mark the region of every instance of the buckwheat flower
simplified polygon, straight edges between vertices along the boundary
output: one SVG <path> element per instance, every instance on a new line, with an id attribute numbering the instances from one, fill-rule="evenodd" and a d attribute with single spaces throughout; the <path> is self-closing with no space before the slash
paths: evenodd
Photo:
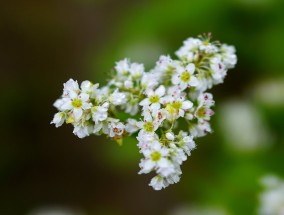
<path id="1" fill-rule="evenodd" d="M 179 87 L 183 90 L 187 88 L 187 87 L 196 86 L 198 85 L 198 81 L 196 77 L 193 74 L 195 70 L 195 65 L 191 63 L 186 66 L 187 67 L 180 66 L 176 68 L 176 74 L 173 75 L 172 79 L 172 83 L 175 85 L 179 85 Z"/>
<path id="2" fill-rule="evenodd" d="M 190 110 L 188 109 L 192 108 L 193 104 L 191 101 L 187 100 L 185 100 L 185 97 L 180 97 L 176 99 L 171 100 L 173 101 L 169 103 L 166 106 L 166 110 L 167 110 L 169 115 L 168 116 L 170 119 L 174 117 L 174 118 L 183 117 L 184 117 L 185 111 Z"/>
<path id="3" fill-rule="evenodd" d="M 172 143 L 169 144 L 170 152 L 170 156 L 172 160 L 176 163 L 180 165 L 187 159 L 187 157 L 184 152 L 184 150 L 176 146 L 176 144 Z"/>
<path id="4" fill-rule="evenodd" d="M 199 48 L 202 43 L 203 42 L 199 39 L 193 38 L 189 38 L 183 42 L 185 44 L 175 53 L 180 59 L 184 59 L 190 62 L 194 60 L 196 57 L 195 51 L 196 52 L 197 52 Z"/>
<path id="5" fill-rule="evenodd" d="M 167 183 L 162 176 L 158 175 L 152 178 L 150 184 L 149 182 L 149 186 L 153 187 L 154 190 L 160 190 L 167 187 L 168 185 Z"/>
<path id="6" fill-rule="evenodd" d="M 220 49 L 222 60 L 226 67 L 229 69 L 233 68 L 237 62 L 236 51 L 234 46 L 230 46 L 226 44 L 222 44 L 222 47 L 221 45 Z"/>
<path id="7" fill-rule="evenodd" d="M 60 127 L 65 121 L 66 117 L 66 113 L 64 112 L 59 112 L 55 114 L 53 119 L 50 124 L 55 124 L 56 127 Z"/>
<path id="8" fill-rule="evenodd" d="M 146 90 L 146 92 L 147 98 L 143 99 L 139 104 L 139 105 L 144 106 L 149 106 L 153 109 L 160 109 L 161 105 L 161 99 L 162 97 L 165 93 L 165 87 L 162 85 L 155 90 L 155 91 L 151 89 Z"/>
<path id="9" fill-rule="evenodd" d="M 174 184 L 179 182 L 180 180 L 180 175 L 183 173 L 180 171 L 180 167 L 178 172 L 177 170 L 177 167 L 175 168 L 176 170 L 176 172 L 168 176 L 163 180 L 165 180 L 164 184 L 168 186 L 171 184 Z"/>
<path id="10" fill-rule="evenodd" d="M 195 117 L 199 119 L 197 120 L 204 120 L 209 121 L 211 117 L 214 113 L 214 112 L 211 108 L 211 107 L 214 103 L 213 99 L 212 94 L 208 93 L 203 93 L 205 94 L 201 94 L 198 99 L 198 104 L 199 104 L 194 114 Z"/>
<path id="11" fill-rule="evenodd" d="M 117 74 L 123 75 L 127 75 L 129 72 L 130 67 L 129 64 L 129 60 L 127 59 L 123 59 L 125 60 L 122 60 L 116 63 L 115 70 L 119 73 Z"/>
<path id="12" fill-rule="evenodd" d="M 144 72 L 144 66 L 143 64 L 133 63 L 130 65 L 130 69 L 129 69 L 131 77 L 135 80 L 137 79 L 141 79 L 140 78 Z"/>
<path id="13" fill-rule="evenodd" d="M 136 132 L 140 129 L 139 128 L 137 125 L 137 120 L 129 118 L 128 120 L 127 118 L 127 124 L 126 122 L 125 129 L 126 131 L 131 134 Z"/>
<path id="14" fill-rule="evenodd" d="M 69 79 L 65 84 L 64 82 L 63 97 L 70 97 L 72 98 L 78 95 L 80 92 L 79 86 L 77 81 L 72 80 L 74 79 Z"/>
<path id="15" fill-rule="evenodd" d="M 53 106 L 59 110 L 60 111 L 62 111 L 61 107 L 64 103 L 63 99 L 57 99 L 53 104 Z"/>
<path id="16" fill-rule="evenodd" d="M 218 56 L 211 59 L 210 64 L 212 75 L 213 81 L 214 79 L 214 84 L 218 84 L 223 82 L 225 75 L 226 77 L 227 69 L 221 60 L 222 59 Z"/>
<path id="17" fill-rule="evenodd" d="M 125 112 L 130 114 L 132 116 L 136 115 L 139 111 L 139 105 L 138 101 L 139 102 L 137 98 L 130 97 L 132 98 L 128 99 L 128 101 L 123 107 L 124 110 L 125 108 Z"/>
<path id="18" fill-rule="evenodd" d="M 180 140 L 178 141 L 177 145 L 184 150 L 184 151 L 189 157 L 191 154 L 191 152 L 194 148 L 195 150 L 196 145 L 194 141 L 192 136 L 188 136 L 186 132 L 185 131 L 185 135 L 182 135 Z"/>
<path id="19" fill-rule="evenodd" d="M 201 45 L 200 45 L 199 49 L 205 52 L 206 53 L 213 54 L 211 53 L 216 53 L 218 50 L 218 48 L 214 45 L 212 43 L 211 44 L 207 38 L 206 40 L 202 41 Z"/>
<path id="20" fill-rule="evenodd" d="M 83 138 L 90 135 L 91 133 L 92 135 L 93 128 L 92 126 L 80 125 L 74 125 L 73 135 L 74 133 L 77 137 L 82 138 Z"/>
<path id="21" fill-rule="evenodd" d="M 108 111 L 109 103 L 107 102 L 106 101 L 103 105 L 99 106 L 94 106 L 91 108 L 92 118 L 95 123 L 98 123 L 99 121 L 103 121 L 107 119 L 108 115 Z"/>
<path id="22" fill-rule="evenodd" d="M 93 84 L 92 82 L 88 81 L 83 81 L 81 84 L 81 92 L 84 93 L 88 94 L 91 97 L 89 98 L 93 98 L 95 95 L 96 91 L 99 86 L 98 82 L 97 84 Z"/>
<path id="23" fill-rule="evenodd" d="M 154 120 L 150 113 L 146 111 L 145 110 L 144 121 L 141 121 L 137 122 L 137 126 L 141 129 L 141 131 L 149 133 L 151 133 L 155 132 L 158 128 L 160 124 L 158 121 Z"/>
<path id="24" fill-rule="evenodd" d="M 174 167 L 167 157 L 169 154 L 169 149 L 165 147 L 162 146 L 160 142 L 156 141 L 154 141 L 151 145 L 151 149 L 145 149 L 143 152 L 145 158 L 141 160 L 141 161 L 139 165 L 141 169 L 139 173 L 140 174 L 144 173 L 148 173 L 155 169 L 158 174 L 165 177 L 169 175 L 174 172 Z"/>
<path id="25" fill-rule="evenodd" d="M 143 73 L 142 77 L 141 78 L 141 87 L 145 89 L 152 89 L 156 87 L 159 83 L 159 74 L 151 72 L 147 72 L 149 73 Z"/>
<path id="26" fill-rule="evenodd" d="M 206 121 L 201 121 L 197 123 L 198 124 L 193 125 L 189 128 L 190 134 L 194 137 L 202 137 L 206 135 L 207 133 L 211 133 L 212 131 L 210 124 Z"/>
<path id="27" fill-rule="evenodd" d="M 163 56 L 160 56 L 158 61 L 156 62 L 156 66 L 160 69 L 165 71 L 171 69 L 173 62 L 173 60 L 169 57 L 171 56 L 167 56 L 161 55 Z"/>
<path id="28" fill-rule="evenodd" d="M 143 153 L 144 150 L 150 148 L 150 147 L 154 141 L 158 141 L 159 139 L 158 135 L 154 133 L 150 133 L 142 131 L 140 131 L 137 136 L 136 139 L 137 137 L 138 143 L 138 147 L 140 148 L 140 152 Z"/>
<path id="29" fill-rule="evenodd" d="M 97 102 L 98 103 L 102 103 L 106 101 L 108 99 L 109 95 L 109 90 L 110 92 L 109 86 L 104 86 L 104 87 L 96 89 L 94 93 L 94 97 Z"/>
<path id="30" fill-rule="evenodd" d="M 62 104 L 60 108 L 65 111 L 72 111 L 75 121 L 79 121 L 82 116 L 84 110 L 87 110 L 91 108 L 92 104 L 90 103 L 89 102 L 89 95 L 85 93 L 80 93 L 79 95 L 74 93 L 70 93 L 67 95 L 69 95 L 68 97 L 64 97 L 63 100 L 64 103 Z"/>
<path id="31" fill-rule="evenodd" d="M 152 113 L 151 114 L 154 119 L 158 124 L 162 124 L 162 122 L 166 119 L 167 115 L 167 112 L 165 108 L 161 108 L 163 109 L 156 109 L 152 110 Z"/>
<path id="32" fill-rule="evenodd" d="M 117 137 L 122 135 L 124 131 L 125 127 L 125 125 L 123 123 L 119 122 L 117 123 L 113 122 L 109 124 L 109 136 L 112 137 Z"/>
<path id="33" fill-rule="evenodd" d="M 126 95 L 123 93 L 119 92 L 119 91 L 117 88 L 109 97 L 110 104 L 111 103 L 115 105 L 121 105 L 126 103 Z"/>
<path id="34" fill-rule="evenodd" d="M 133 88 L 133 81 L 129 80 L 125 80 L 127 81 L 124 81 L 124 87 L 127 89 Z"/>
<path id="35" fill-rule="evenodd" d="M 174 134 L 171 132 L 167 132 L 166 134 L 166 138 L 169 140 L 173 141 L 175 138 Z"/>

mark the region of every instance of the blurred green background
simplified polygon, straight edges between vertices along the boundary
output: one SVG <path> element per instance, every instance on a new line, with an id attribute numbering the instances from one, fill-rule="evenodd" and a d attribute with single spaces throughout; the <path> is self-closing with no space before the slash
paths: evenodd
<path id="1" fill-rule="evenodd" d="M 283 58 L 284 42 L 284 0 L 201 0 L 197 1 L 181 0 L 143 0 L 139 1 L 123 0 L 84 0 L 40 1 L 32 0 L 22 1 L 10 0 L 0 2 L 0 59 L 1 81 L 0 90 L 1 100 L 0 113 L 2 122 L 0 152 L 0 215 L 13 215 L 56 215 L 82 215 L 181 215 L 194 214 L 191 208 L 210 208 L 202 214 L 214 214 L 211 210 L 217 210 L 216 214 L 255 214 L 259 205 L 258 196 L 262 189 L 259 183 L 261 177 L 269 173 L 283 177 L 284 133 L 284 62 Z M 215 114 L 212 123 L 215 133 L 196 140 L 197 148 L 182 167 L 183 174 L 180 182 L 162 191 L 154 191 L 148 185 L 151 176 L 137 174 L 140 157 L 135 139 L 130 139 L 121 147 L 115 143 L 102 137 L 91 136 L 82 140 L 73 135 L 71 126 L 64 126 L 58 129 L 49 124 L 56 110 L 51 104 L 61 95 L 63 85 L 70 77 L 80 82 L 86 79 L 104 84 L 108 74 L 115 62 L 126 57 L 145 64 L 148 69 L 154 66 L 160 54 L 172 54 L 181 46 L 184 39 L 212 31 L 213 38 L 236 46 L 238 61 L 237 67 L 229 72 L 224 84 L 218 86 L 211 90 L 216 101 Z M 64 211 L 56 214 L 56 210 Z"/>

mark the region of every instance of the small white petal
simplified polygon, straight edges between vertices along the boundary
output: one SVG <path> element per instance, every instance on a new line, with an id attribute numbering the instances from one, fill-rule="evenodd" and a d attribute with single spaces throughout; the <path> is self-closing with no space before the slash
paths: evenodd
<path id="1" fill-rule="evenodd" d="M 166 138 L 169 140 L 174 140 L 175 138 L 173 133 L 172 132 L 168 132 L 167 134 L 166 132 Z"/>
<path id="2" fill-rule="evenodd" d="M 81 108 L 75 108 L 73 111 L 76 122 L 77 121 L 80 119 L 83 113 L 83 112 Z"/>
<path id="3" fill-rule="evenodd" d="M 159 96 L 160 97 L 162 97 L 165 93 L 166 90 L 164 86 L 162 85 L 160 86 L 155 90 L 155 94 Z"/>
<path id="4" fill-rule="evenodd" d="M 186 110 L 190 109 L 193 105 L 194 104 L 190 101 L 184 101 L 182 104 L 182 109 Z"/>

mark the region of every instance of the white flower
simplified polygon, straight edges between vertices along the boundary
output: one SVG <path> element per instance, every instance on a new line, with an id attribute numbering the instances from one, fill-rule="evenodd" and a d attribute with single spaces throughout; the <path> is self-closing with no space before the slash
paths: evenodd
<path id="1" fill-rule="evenodd" d="M 169 154 L 169 149 L 165 147 L 162 147 L 160 142 L 156 141 L 152 142 L 151 147 L 150 149 L 145 149 L 143 152 L 145 158 L 141 160 L 140 164 L 139 165 L 141 169 L 139 173 L 140 174 L 144 173 L 148 173 L 155 169 L 158 174 L 165 177 L 173 173 L 174 171 L 174 167 L 167 157 Z"/>
<path id="2" fill-rule="evenodd" d="M 140 152 L 143 153 L 143 151 L 149 148 L 150 148 L 150 147 L 154 141 L 158 141 L 159 138 L 157 134 L 153 133 L 150 133 L 142 131 L 140 132 L 139 132 L 137 137 L 136 137 L 138 141 L 138 147 L 140 148 Z"/>
<path id="3" fill-rule="evenodd" d="M 53 106 L 59 110 L 59 111 L 63 111 L 62 110 L 61 108 L 62 104 L 64 104 L 64 103 L 63 99 L 57 99 L 53 104 Z"/>
<path id="4" fill-rule="evenodd" d="M 155 132 L 158 128 L 160 124 L 158 121 L 154 120 L 150 113 L 147 111 L 145 111 L 144 114 L 144 121 L 141 121 L 137 122 L 137 126 L 141 129 L 141 131 L 149 133 L 151 133 Z"/>
<path id="5" fill-rule="evenodd" d="M 205 94 L 201 94 L 198 99 L 198 106 L 194 114 L 195 117 L 199 119 L 197 120 L 204 120 L 208 121 L 214 113 L 214 111 L 209 108 L 214 104 L 214 102 L 212 94 L 208 93 L 203 93 Z"/>
<path id="6" fill-rule="evenodd" d="M 171 100 L 173 101 L 169 103 L 166 106 L 166 110 L 167 110 L 169 115 L 168 116 L 169 119 L 181 117 L 184 117 L 185 111 L 190 110 L 188 109 L 192 108 L 193 104 L 191 101 L 185 100 L 185 97 L 180 97 L 176 99 Z"/>
<path id="7" fill-rule="evenodd" d="M 145 73 L 142 75 L 141 82 L 141 86 L 145 89 L 152 89 L 158 85 L 159 83 L 159 78 L 160 78 L 158 73 L 148 72 L 149 73 Z"/>
<path id="8" fill-rule="evenodd" d="M 90 109 L 92 105 L 93 104 L 89 103 L 89 95 L 85 93 L 78 94 L 72 93 L 69 94 L 69 97 L 65 97 L 61 100 L 63 100 L 63 103 L 60 108 L 65 111 L 72 111 L 72 112 L 74 115 L 75 121 L 79 121 L 83 114 L 83 111 L 86 110 Z"/>
<path id="9" fill-rule="evenodd" d="M 234 46 L 230 46 L 226 44 L 223 44 L 220 49 L 221 51 L 221 53 L 222 59 L 227 68 L 230 69 L 234 67 L 237 62 L 237 58 L 235 53 L 236 51 Z"/>
<path id="10" fill-rule="evenodd" d="M 133 82 L 131 80 L 127 80 L 125 81 L 124 82 L 124 87 L 128 89 L 133 88 Z"/>
<path id="11" fill-rule="evenodd" d="M 108 111 L 109 103 L 107 102 L 106 101 L 103 105 L 99 106 L 95 106 L 91 108 L 92 116 L 93 121 L 96 123 L 100 122 L 98 121 L 103 121 L 107 119 L 108 115 Z"/>
<path id="12" fill-rule="evenodd" d="M 84 93 L 89 94 L 90 98 L 93 98 L 95 94 L 96 90 L 99 86 L 98 82 L 97 84 L 94 84 L 89 81 L 83 81 L 81 84 L 81 92 Z"/>
<path id="13" fill-rule="evenodd" d="M 92 125 L 88 123 L 85 123 L 81 122 L 83 123 L 78 123 L 74 124 L 74 128 L 73 133 L 80 138 L 83 138 L 90 135 L 93 131 L 93 127 Z"/>
<path id="14" fill-rule="evenodd" d="M 69 79 L 65 84 L 64 82 L 63 97 L 69 97 L 73 98 L 74 97 L 80 93 L 79 85 L 78 85 L 77 81 L 72 80 L 74 79 Z"/>
<path id="15" fill-rule="evenodd" d="M 176 54 L 180 59 L 184 59 L 190 61 L 194 60 L 195 58 L 195 52 L 198 51 L 199 47 L 202 43 L 202 41 L 198 39 L 194 38 L 189 38 L 183 42 L 184 44 L 176 53 Z"/>
<path id="16" fill-rule="evenodd" d="M 210 124 L 206 121 L 201 121 L 189 128 L 190 134 L 194 137 L 202 137 L 206 135 L 207 133 L 211 133 L 212 131 Z"/>
<path id="17" fill-rule="evenodd" d="M 121 105 L 126 103 L 126 95 L 123 93 L 119 92 L 119 91 L 117 88 L 109 97 L 110 104 L 111 103 L 115 105 Z"/>
<path id="18" fill-rule="evenodd" d="M 133 79 L 139 79 L 142 75 L 144 72 L 144 66 L 143 64 L 133 63 L 130 66 L 130 73 Z"/>
<path id="19" fill-rule="evenodd" d="M 131 134 L 134 133 L 139 130 L 139 127 L 137 125 L 137 121 L 134 119 L 129 118 L 128 120 L 127 118 L 127 122 L 125 126 L 125 130 L 129 133 Z"/>
<path id="20" fill-rule="evenodd" d="M 198 81 L 196 77 L 193 74 L 195 70 L 195 65 L 191 63 L 184 67 L 180 66 L 176 68 L 176 74 L 173 75 L 172 79 L 172 83 L 175 85 L 179 85 L 182 90 L 183 90 L 188 87 L 195 86 L 199 85 L 198 84 Z"/>
<path id="21" fill-rule="evenodd" d="M 184 136 L 181 141 L 178 142 L 179 148 L 180 146 L 189 157 L 190 155 L 192 150 L 195 149 L 196 145 L 193 139 L 193 137 L 189 136 Z"/>
<path id="22" fill-rule="evenodd" d="M 164 179 L 164 178 L 158 175 L 152 178 L 150 183 L 149 186 L 153 187 L 154 190 L 160 190 L 167 187 L 168 185 L 168 184 Z"/>
<path id="23" fill-rule="evenodd" d="M 64 112 L 59 112 L 55 114 L 53 120 L 52 119 L 51 124 L 55 124 L 56 127 L 60 127 L 64 122 L 66 118 L 66 113 Z"/>
<path id="24" fill-rule="evenodd" d="M 215 53 L 218 51 L 218 48 L 207 40 L 203 41 L 202 42 L 202 43 L 199 48 L 201 50 L 205 52 L 210 54 Z"/>
<path id="25" fill-rule="evenodd" d="M 212 77 L 214 81 L 214 84 L 218 84 L 223 82 L 225 75 L 226 77 L 227 69 L 221 60 L 222 59 L 218 56 L 213 58 L 212 58 L 210 62 L 210 65 L 212 73 Z"/>
<path id="26" fill-rule="evenodd" d="M 109 136 L 112 137 L 121 136 L 123 134 L 125 127 L 125 125 L 123 123 L 119 122 L 117 123 L 113 122 L 111 123 L 110 123 L 108 127 L 109 127 Z"/>
<path id="27" fill-rule="evenodd" d="M 170 153 L 171 157 L 172 160 L 179 165 L 181 165 L 183 161 L 184 161 L 188 158 L 187 157 L 184 152 L 184 150 L 176 146 L 176 144 L 172 143 L 169 144 L 170 149 Z"/>
<path id="28" fill-rule="evenodd" d="M 263 184 L 265 187 L 265 189 L 261 194 L 259 198 L 260 200 L 260 206 L 258 212 L 259 215 L 283 215 L 284 213 L 284 181 L 275 176 L 267 176 L 263 178 L 262 177 Z"/>
<path id="29" fill-rule="evenodd" d="M 118 73 L 118 74 L 123 75 L 127 75 L 129 71 L 130 67 L 129 66 L 129 60 L 127 59 L 123 59 L 125 60 L 122 60 L 116 63 L 116 64 L 115 68 Z"/>
<path id="30" fill-rule="evenodd" d="M 162 97 L 165 93 L 165 87 L 162 85 L 155 90 L 155 91 L 151 89 L 146 90 L 146 92 L 147 98 L 143 99 L 139 104 L 142 106 L 149 106 L 153 109 L 160 109 L 161 105 Z"/>
<path id="31" fill-rule="evenodd" d="M 174 134 L 171 132 L 167 132 L 166 134 L 166 138 L 169 140 L 173 141 L 175 138 Z"/>

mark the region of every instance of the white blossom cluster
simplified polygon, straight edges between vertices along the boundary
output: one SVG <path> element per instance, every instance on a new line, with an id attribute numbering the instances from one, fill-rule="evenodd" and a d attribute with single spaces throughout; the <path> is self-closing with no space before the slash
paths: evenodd
<path id="1" fill-rule="evenodd" d="M 265 189 L 264 190 L 260 195 L 259 198 L 260 202 L 260 206 L 258 212 L 259 215 L 283 215 L 284 213 L 284 181 L 280 178 L 278 176 L 272 175 L 267 175 L 261 179 L 261 183 Z"/>
<path id="2" fill-rule="evenodd" d="M 209 37 L 191 38 L 187 39 L 182 46 L 176 53 L 178 59 L 173 59 L 169 56 L 161 56 L 152 70 L 145 72 L 143 64 L 132 63 L 127 59 L 117 62 L 112 76 L 107 85 L 99 88 L 99 84 L 94 84 L 89 81 L 82 82 L 81 86 L 75 81 L 71 79 L 64 84 L 63 95 L 53 104 L 59 111 L 51 122 L 58 128 L 65 122 L 74 126 L 74 134 L 81 138 L 93 134 L 99 135 L 104 134 L 120 143 L 125 135 L 136 135 L 140 152 L 143 156 L 139 165 L 141 169 L 139 174 L 154 172 L 156 173 L 150 184 L 155 190 L 159 190 L 179 181 L 182 172 L 180 166 L 187 158 L 195 147 L 194 138 L 206 135 L 211 129 L 209 122 L 214 112 L 211 108 L 214 104 L 213 95 L 205 91 L 215 85 L 223 82 L 228 69 L 233 68 L 237 61 L 234 46 L 222 45 L 217 42 L 211 42 Z"/>

